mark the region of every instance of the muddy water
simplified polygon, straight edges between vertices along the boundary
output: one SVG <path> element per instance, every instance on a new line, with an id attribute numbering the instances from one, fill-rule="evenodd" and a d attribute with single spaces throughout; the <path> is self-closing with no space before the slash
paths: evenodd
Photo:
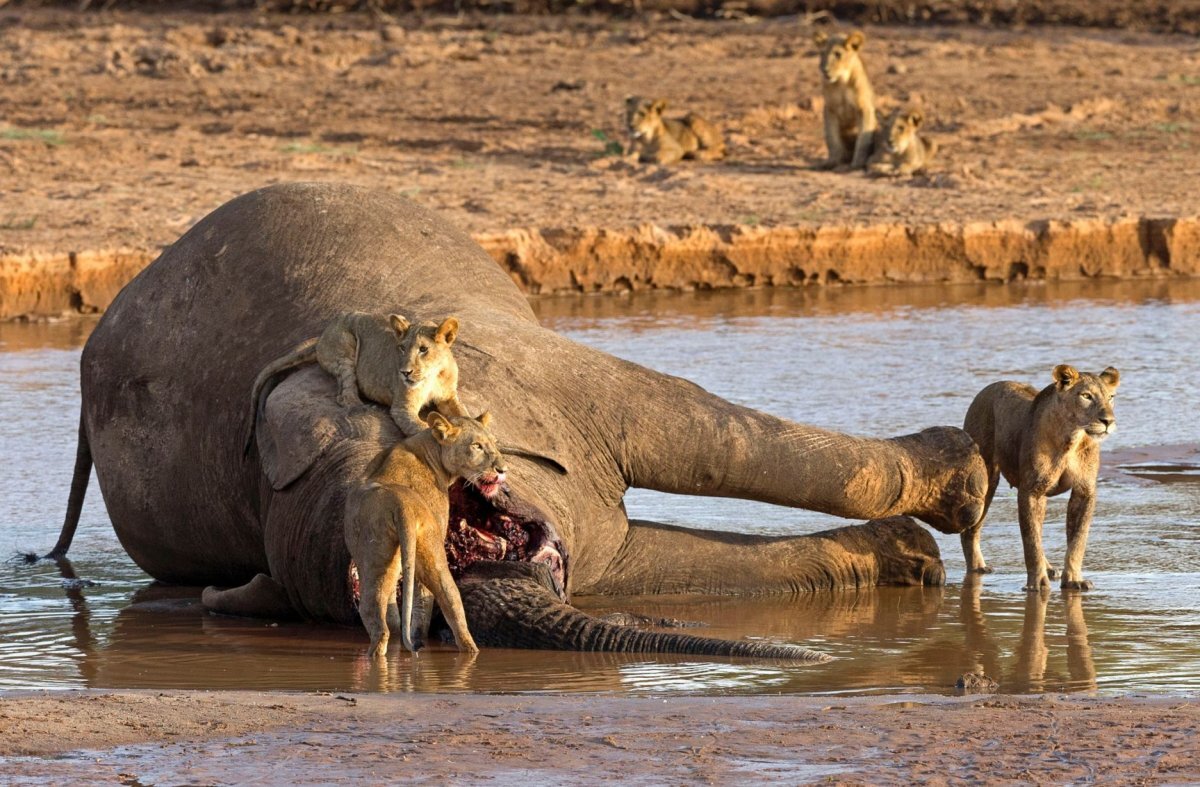
<path id="1" fill-rule="evenodd" d="M 548 300 L 535 304 L 545 324 L 576 339 L 698 383 L 732 400 L 795 419 L 861 434 L 899 434 L 928 424 L 959 423 L 973 393 L 996 378 L 1045 382 L 1053 365 L 1067 360 L 1094 371 L 1111 364 L 1122 370 L 1118 433 L 1105 444 L 1106 466 L 1085 566 L 1096 591 L 1031 598 L 1021 591 L 1023 571 L 1013 492 L 1002 488 L 985 530 L 984 551 L 998 573 L 965 585 L 957 537 L 939 537 L 951 584 L 937 589 L 888 589 L 763 599 L 577 599 L 596 611 L 626 610 L 708 623 L 703 634 L 764 637 L 810 644 L 840 657 L 829 665 L 809 666 L 489 650 L 470 661 L 449 650 L 428 650 L 419 657 L 395 656 L 386 674 L 367 668 L 362 633 L 336 627 L 235 620 L 202 614 L 195 589 L 155 587 L 125 555 L 109 527 L 94 481 L 73 551 L 73 577 L 48 564 L 0 563 L 0 687 L 127 687 L 725 694 L 950 692 L 958 675 L 980 667 L 1007 691 L 1195 691 L 1200 681 L 1200 430 L 1192 415 L 1200 409 L 1200 382 L 1195 357 L 1200 327 L 1200 281 L 1052 286 L 861 289 Z M 78 404 L 77 360 L 91 322 L 0 326 L 0 549 L 6 554 L 49 548 L 58 532 L 72 465 Z M 805 532 L 837 524 L 824 516 L 740 501 L 676 497 L 634 490 L 627 500 L 631 515 L 694 526 L 771 533 Z M 1064 499 L 1050 504 L 1046 539 L 1052 560 L 1062 555 Z"/>

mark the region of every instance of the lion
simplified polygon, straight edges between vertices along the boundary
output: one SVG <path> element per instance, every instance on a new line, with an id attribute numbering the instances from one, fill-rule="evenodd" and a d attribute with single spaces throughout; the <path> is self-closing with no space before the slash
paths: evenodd
<path id="1" fill-rule="evenodd" d="M 251 391 L 249 421 L 244 448 L 247 453 L 254 436 L 255 413 L 278 375 L 287 370 L 314 361 L 336 378 L 339 388 L 337 400 L 343 408 L 363 405 L 360 393 L 367 399 L 390 407 L 390 416 L 405 436 L 412 436 L 426 427 L 419 418 L 422 409 L 430 405 L 447 417 L 470 415 L 457 396 L 458 368 L 451 348 L 457 336 L 459 324 L 455 317 L 447 317 L 440 323 L 426 322 L 413 326 L 404 316 L 351 312 L 340 315 L 328 324 L 320 336 L 306 340 L 264 367 L 255 380 Z"/>
<path id="2" fill-rule="evenodd" d="M 979 548 L 979 532 L 1001 475 L 1018 490 L 1019 521 L 1024 551 L 1028 591 L 1046 591 L 1055 574 L 1046 561 L 1041 538 L 1047 498 L 1071 490 L 1066 516 L 1067 550 L 1061 581 L 1063 590 L 1091 590 L 1093 583 L 1082 578 L 1082 564 L 1094 508 L 1101 441 L 1116 430 L 1113 400 L 1121 378 L 1117 369 L 1108 367 L 1098 374 L 1081 373 L 1066 364 L 1053 368 L 1053 383 L 1039 392 L 1030 385 L 1005 381 L 988 385 L 975 397 L 966 414 L 964 428 L 979 446 L 988 469 L 989 484 L 983 512 L 978 523 L 961 534 L 968 572 L 990 572 Z"/>
<path id="3" fill-rule="evenodd" d="M 447 418 L 435 410 L 428 414 L 429 428 L 386 449 L 369 465 L 363 483 L 349 492 L 345 503 L 344 537 L 360 579 L 359 614 L 371 640 L 369 657 L 381 660 L 386 654 L 390 631 L 400 630 L 405 648 L 415 653 L 420 647 L 412 632 L 413 603 L 417 580 L 432 593 L 453 632 L 459 650 L 473 653 L 479 651 L 468 627 L 459 592 L 449 569 L 445 548 L 449 511 L 448 488 L 461 477 L 487 497 L 495 497 L 503 488 L 507 470 L 488 427 L 492 416 L 486 412 L 475 418 L 456 416 Z M 400 605 L 396 600 L 397 582 L 402 579 Z"/>
<path id="4" fill-rule="evenodd" d="M 856 30 L 846 35 L 830 36 L 824 32 L 815 32 L 812 39 L 820 51 L 820 70 L 823 80 L 824 110 L 824 131 L 828 152 L 826 167 L 833 168 L 848 165 L 854 169 L 864 168 L 873 149 L 877 123 L 874 95 L 859 53 L 866 39 L 862 31 Z"/>
<path id="5" fill-rule="evenodd" d="M 685 158 L 709 161 L 725 158 L 726 153 L 725 143 L 719 128 L 693 112 L 678 120 L 662 117 L 668 103 L 664 99 L 649 100 L 636 96 L 626 98 L 626 126 L 631 139 L 625 155 L 634 156 L 641 162 L 654 162 L 661 165 L 674 164 Z"/>
<path id="6" fill-rule="evenodd" d="M 880 133 L 876 135 L 873 152 L 868 162 L 868 170 L 875 174 L 901 176 L 911 175 L 926 169 L 938 148 L 937 143 L 920 135 L 918 131 L 924 120 L 924 116 L 920 108 L 897 109 L 887 118 Z"/>

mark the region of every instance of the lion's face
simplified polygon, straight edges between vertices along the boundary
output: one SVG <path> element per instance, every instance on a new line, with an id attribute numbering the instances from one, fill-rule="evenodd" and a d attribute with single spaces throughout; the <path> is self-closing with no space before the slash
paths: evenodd
<path id="1" fill-rule="evenodd" d="M 662 114 L 666 107 L 666 103 L 663 99 L 653 101 L 633 96 L 626 99 L 626 123 L 628 131 L 633 138 L 649 137 L 662 123 Z"/>
<path id="2" fill-rule="evenodd" d="M 832 83 L 848 81 L 859 61 L 859 52 L 865 41 L 865 34 L 856 30 L 847 35 L 838 35 L 830 36 L 823 32 L 814 33 L 813 39 L 820 51 L 820 72 L 827 81 Z"/>
<path id="3" fill-rule="evenodd" d="M 477 418 L 455 416 L 448 419 L 436 411 L 432 411 L 427 418 L 434 437 L 441 447 L 442 464 L 448 472 L 464 479 L 489 498 L 501 492 L 506 476 L 506 464 L 488 428 L 491 419 L 490 414 L 485 412 Z"/>
<path id="4" fill-rule="evenodd" d="M 1070 366 L 1060 365 L 1053 370 L 1059 408 L 1067 417 L 1072 425 L 1095 439 L 1103 439 L 1116 431 L 1116 420 L 1113 407 L 1115 394 L 1120 378 L 1119 371 L 1110 366 L 1098 374 L 1080 373 Z"/>
<path id="5" fill-rule="evenodd" d="M 447 317 L 440 325 L 429 321 L 412 327 L 403 316 L 391 315 L 390 320 L 397 337 L 401 378 L 406 387 L 412 388 L 427 380 L 436 379 L 441 372 L 454 363 L 451 347 L 457 337 L 458 321 L 453 317 Z"/>
<path id="6" fill-rule="evenodd" d="M 886 121 L 883 136 L 883 142 L 887 152 L 897 155 L 902 155 L 915 142 L 918 130 L 923 121 L 923 113 L 919 110 L 909 109 L 895 111 Z"/>

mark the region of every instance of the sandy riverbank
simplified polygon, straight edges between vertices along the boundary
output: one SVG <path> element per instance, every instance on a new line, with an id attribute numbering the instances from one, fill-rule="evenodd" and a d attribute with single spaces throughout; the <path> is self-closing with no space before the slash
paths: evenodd
<path id="1" fill-rule="evenodd" d="M 185 783 L 271 783 L 275 776 L 293 783 L 412 781 L 435 783 L 595 783 L 615 777 L 627 783 L 948 783 L 1185 783 L 1200 780 L 1200 704 L 1185 698 L 967 697 L 798 698 L 794 697 L 633 699 L 593 696 L 336 695 L 184 692 L 11 693 L 0 698 L 0 778 L 11 780 L 118 782 L 126 784 Z"/>
<path id="2" fill-rule="evenodd" d="M 24 7 L 0 10 L 0 72 L 6 115 L 0 122 L 0 317 L 102 310 L 121 286 L 199 218 L 236 194 L 283 180 L 340 180 L 394 190 L 444 214 L 474 235 L 529 292 L 600 292 L 660 288 L 1194 275 L 1200 267 L 1200 241 L 1193 185 L 1200 172 L 1200 52 L 1192 36 L 1075 28 L 979 29 L 966 27 L 870 28 L 864 56 L 883 108 L 921 103 L 945 152 L 929 175 L 899 181 L 822 170 L 821 99 L 810 27 L 797 18 L 730 21 L 645 18 L 402 15 L 385 25 L 365 14 L 293 15 L 118 12 L 87 14 Z M 611 152 L 624 139 L 620 110 L 627 94 L 660 95 L 721 123 L 731 144 L 727 161 L 667 168 L 632 165 Z"/>

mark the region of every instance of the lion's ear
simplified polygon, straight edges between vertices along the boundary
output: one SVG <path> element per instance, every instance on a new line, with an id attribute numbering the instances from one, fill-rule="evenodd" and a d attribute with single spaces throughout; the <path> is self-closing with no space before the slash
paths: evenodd
<path id="1" fill-rule="evenodd" d="M 1120 373 L 1116 368 L 1109 366 L 1099 374 L 1100 379 L 1104 381 L 1106 385 L 1115 390 L 1119 386 L 1120 378 Z"/>
<path id="2" fill-rule="evenodd" d="M 389 321 L 391 327 L 398 337 L 403 337 L 410 326 L 410 322 L 404 316 L 397 314 L 390 314 Z"/>
<path id="3" fill-rule="evenodd" d="M 824 47 L 829 40 L 826 32 L 822 31 L 815 31 L 812 35 L 812 40 L 817 47 Z"/>
<path id="4" fill-rule="evenodd" d="M 476 420 L 485 428 L 488 428 L 492 420 L 491 412 L 485 411 L 478 416 Z"/>
<path id="5" fill-rule="evenodd" d="M 434 410 L 427 415 L 426 421 L 436 441 L 440 444 L 444 444 L 454 439 L 459 434 L 460 429 L 454 425 L 440 413 Z"/>
<path id="6" fill-rule="evenodd" d="M 920 127 L 924 119 L 923 112 L 918 109 L 910 112 L 908 117 L 909 121 L 914 128 Z"/>
<path id="7" fill-rule="evenodd" d="M 860 30 L 855 30 L 846 37 L 845 46 L 853 51 L 857 51 L 862 47 L 865 42 L 865 34 Z"/>
<path id="8" fill-rule="evenodd" d="M 435 335 L 435 339 L 443 342 L 449 345 L 453 344 L 456 339 L 459 328 L 459 322 L 455 317 L 451 316 L 446 318 L 439 327 Z"/>
<path id="9" fill-rule="evenodd" d="M 657 99 L 651 104 L 651 109 L 659 113 L 663 112 L 667 107 L 667 101 L 664 99 Z"/>
<path id="10" fill-rule="evenodd" d="M 1055 367 L 1053 371 L 1053 377 L 1058 386 L 1065 389 L 1075 384 L 1079 378 L 1079 374 L 1077 370 L 1070 365 L 1062 364 Z"/>

